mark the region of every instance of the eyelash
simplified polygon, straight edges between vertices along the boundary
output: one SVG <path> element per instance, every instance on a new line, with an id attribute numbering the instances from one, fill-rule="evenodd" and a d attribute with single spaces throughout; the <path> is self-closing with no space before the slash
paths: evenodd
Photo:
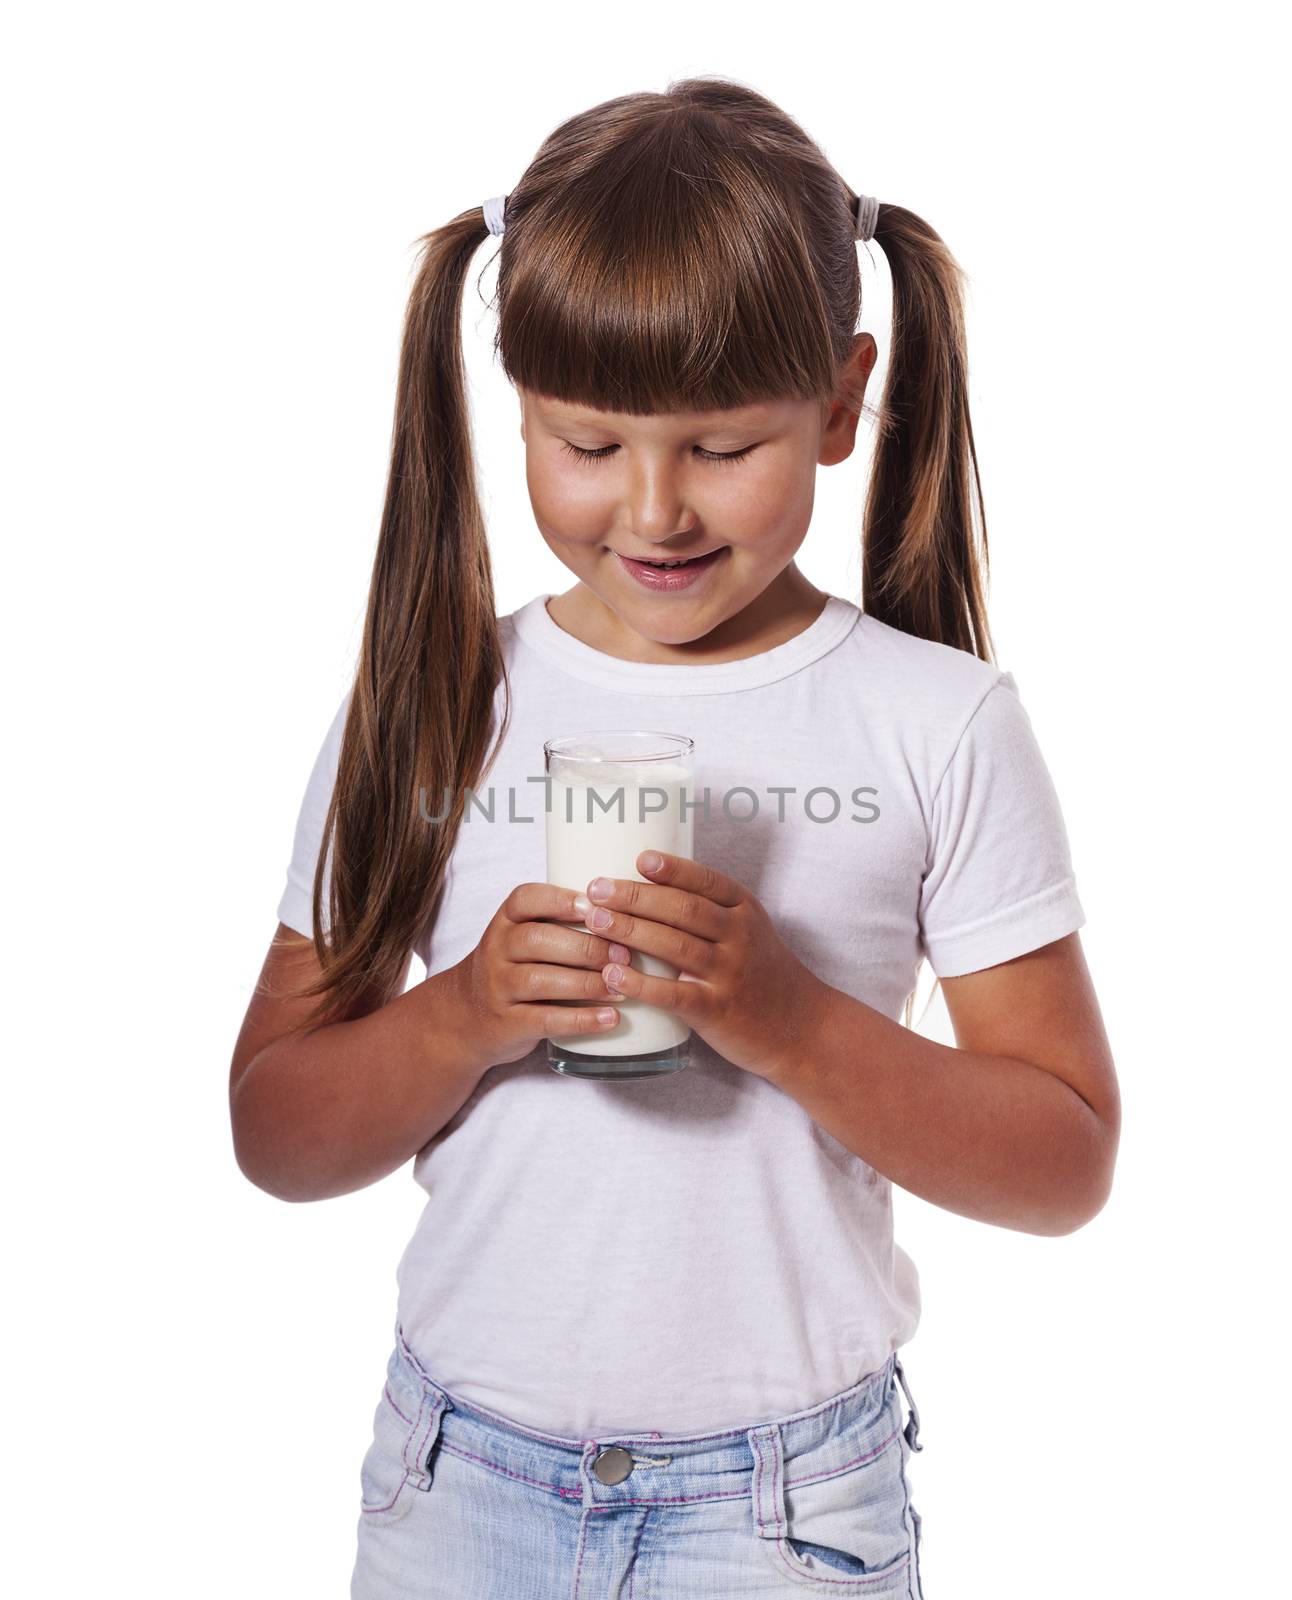
<path id="1" fill-rule="evenodd" d="M 583 449 L 565 440 L 562 448 L 567 452 L 572 453 L 577 459 L 588 462 L 606 459 L 616 446 L 608 446 L 592 451 Z M 715 464 L 735 464 L 747 458 L 757 446 L 751 446 L 741 451 L 723 454 L 704 452 L 701 458 Z"/>

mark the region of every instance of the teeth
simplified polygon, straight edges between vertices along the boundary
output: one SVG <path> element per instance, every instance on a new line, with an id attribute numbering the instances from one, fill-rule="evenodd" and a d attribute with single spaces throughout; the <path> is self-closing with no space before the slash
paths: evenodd
<path id="1" fill-rule="evenodd" d="M 660 570 L 667 570 L 685 565 L 692 564 L 697 561 L 715 553 L 714 551 L 705 552 L 700 556 L 688 558 L 679 558 L 664 560 L 653 560 L 646 558 L 630 558 L 639 564 L 648 565 Z"/>

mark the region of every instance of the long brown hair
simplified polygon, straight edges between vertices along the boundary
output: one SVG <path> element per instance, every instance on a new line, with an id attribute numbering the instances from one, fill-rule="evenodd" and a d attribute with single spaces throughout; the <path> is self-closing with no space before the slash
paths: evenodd
<path id="1" fill-rule="evenodd" d="M 550 398 L 636 415 L 732 408 L 768 398 L 834 399 L 853 345 L 861 298 L 854 211 L 858 198 L 796 121 L 750 87 L 706 75 L 607 101 L 558 125 L 507 196 L 498 265 L 495 352 L 512 383 Z M 323 976 L 301 995 L 324 995 L 310 1026 L 342 1019 L 393 989 L 416 939 L 435 918 L 468 787 L 477 788 L 493 762 L 510 716 L 486 530 L 478 498 L 461 344 L 463 287 L 477 247 L 491 235 L 477 204 L 419 239 L 421 254 L 403 328 L 390 467 L 356 674 L 313 889 L 314 944 Z M 888 372 L 879 410 L 864 405 L 878 429 L 862 532 L 864 608 L 870 615 L 905 631 L 992 659 L 985 609 L 986 535 L 968 403 L 961 270 L 937 233 L 912 212 L 881 202 L 874 231 L 892 271 L 893 315 Z M 419 814 L 419 791 L 453 798 L 447 817 L 432 827 Z M 326 935 L 320 918 L 329 841 L 331 862 Z M 494 695 L 502 680 L 506 703 L 495 730 Z"/>

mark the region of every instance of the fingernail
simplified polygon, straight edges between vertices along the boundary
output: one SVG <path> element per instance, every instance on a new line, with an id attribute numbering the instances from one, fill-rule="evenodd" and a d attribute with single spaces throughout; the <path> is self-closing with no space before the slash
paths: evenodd
<path id="1" fill-rule="evenodd" d="M 604 1024 L 613 1023 L 616 1019 L 616 1014 L 613 1008 L 607 1007 L 602 1007 L 597 1010 L 597 1017 L 599 1021 Z"/>
<path id="2" fill-rule="evenodd" d="M 614 942 L 609 945 L 608 949 L 611 960 L 624 964 L 628 963 L 630 959 L 629 949 L 621 944 Z"/>
<path id="3" fill-rule="evenodd" d="M 603 969 L 603 977 L 608 987 L 613 988 L 622 982 L 623 972 L 619 966 L 612 964 Z"/>
<path id="4" fill-rule="evenodd" d="M 590 882 L 587 893 L 594 899 L 603 899 L 609 896 L 612 891 L 611 881 L 603 877 L 596 877 Z"/>
<path id="5" fill-rule="evenodd" d="M 591 901 L 584 894 L 580 893 L 575 895 L 573 903 L 577 911 L 582 915 L 586 916 L 593 909 Z"/>
<path id="6" fill-rule="evenodd" d="M 600 908 L 593 911 L 589 919 L 590 926 L 596 929 L 608 928 L 614 921 L 613 915 L 608 909 Z"/>
<path id="7" fill-rule="evenodd" d="M 655 850 L 642 853 L 641 862 L 642 869 L 646 871 L 658 871 L 663 865 L 663 858 Z"/>

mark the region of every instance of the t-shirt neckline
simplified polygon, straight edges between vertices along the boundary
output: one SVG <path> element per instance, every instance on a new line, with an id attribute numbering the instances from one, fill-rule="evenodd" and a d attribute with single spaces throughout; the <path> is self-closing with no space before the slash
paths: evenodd
<path id="1" fill-rule="evenodd" d="M 798 672 L 838 645 L 861 619 L 861 608 L 832 593 L 813 623 L 785 642 L 746 658 L 722 663 L 651 663 L 628 661 L 593 648 L 561 628 L 546 609 L 553 594 L 539 594 L 512 614 L 519 638 L 568 674 L 596 685 L 639 693 L 676 695 L 726 692 L 761 687 Z"/>

